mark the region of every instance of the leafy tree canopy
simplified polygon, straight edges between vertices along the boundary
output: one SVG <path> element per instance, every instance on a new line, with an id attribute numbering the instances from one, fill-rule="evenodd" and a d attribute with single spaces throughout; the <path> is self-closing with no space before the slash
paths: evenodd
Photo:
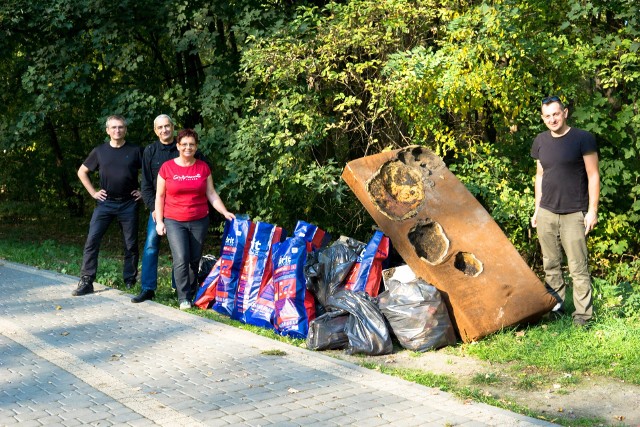
<path id="1" fill-rule="evenodd" d="M 104 117 L 117 112 L 129 118 L 129 138 L 144 145 L 154 139 L 151 123 L 156 114 L 169 113 L 180 126 L 194 127 L 202 134 L 203 150 L 213 160 L 216 183 L 230 208 L 291 228 L 298 218 L 311 221 L 334 233 L 367 238 L 372 222 L 339 178 L 347 160 L 411 144 L 424 144 L 444 156 L 449 166 L 487 208 L 532 265 L 540 261 L 528 220 L 532 211 L 534 163 L 528 154 L 531 141 L 544 127 L 539 117 L 540 98 L 555 93 L 569 105 L 571 124 L 595 133 L 600 146 L 602 184 L 601 223 L 590 242 L 603 276 L 625 263 L 635 262 L 640 245 L 640 115 L 638 109 L 640 89 L 640 7 L 636 0 L 484 1 L 421 0 L 284 1 L 158 1 L 51 0 L 47 2 L 4 1 L 0 7 L 0 47 L 4 60 L 0 66 L 0 148 L 4 152 L 0 186 L 1 199 L 29 202 L 41 209 L 64 208 L 81 213 L 85 198 L 74 171 L 92 147 L 104 139 Z"/>

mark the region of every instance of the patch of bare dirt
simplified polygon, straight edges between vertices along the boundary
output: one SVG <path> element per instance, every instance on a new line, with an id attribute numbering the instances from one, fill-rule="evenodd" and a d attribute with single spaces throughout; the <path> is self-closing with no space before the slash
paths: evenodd
<path id="1" fill-rule="evenodd" d="M 573 377 L 569 374 L 557 375 L 536 375 L 528 371 L 525 376 L 515 372 L 509 366 L 489 363 L 469 357 L 461 357 L 441 351 L 429 352 L 417 355 L 411 352 L 404 351 L 385 356 L 365 357 L 365 361 L 384 365 L 392 368 L 421 370 L 435 374 L 446 375 L 454 378 L 458 387 L 468 386 L 478 389 L 496 399 L 511 402 L 534 411 L 549 421 L 564 419 L 569 421 L 581 418 L 601 419 L 603 426 L 640 426 L 640 386 L 629 384 L 622 381 L 608 378 L 588 376 Z M 336 351 L 331 353 L 336 357 L 355 363 L 362 363 L 362 356 L 352 356 Z M 523 384 L 523 380 L 534 377 L 538 379 L 534 384 Z"/>

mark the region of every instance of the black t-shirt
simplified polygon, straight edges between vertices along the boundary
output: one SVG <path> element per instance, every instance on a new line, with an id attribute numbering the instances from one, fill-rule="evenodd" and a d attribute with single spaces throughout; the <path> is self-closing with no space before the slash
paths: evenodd
<path id="1" fill-rule="evenodd" d="M 542 179 L 542 191 L 540 207 L 557 214 L 565 214 L 588 210 L 589 199 L 588 188 L 588 179 L 584 162 L 583 156 L 590 153 L 597 152 L 597 146 L 595 136 L 589 132 L 580 129 L 572 128 L 562 137 L 553 137 L 550 131 L 542 132 L 535 138 L 531 150 L 531 156 L 540 161 L 544 172 Z"/>
<path id="2" fill-rule="evenodd" d="M 90 171 L 94 171 L 98 170 L 100 179 L 100 188 L 106 190 L 109 197 L 129 197 L 132 191 L 138 189 L 138 171 L 142 165 L 142 149 L 138 146 L 127 142 L 122 146 L 118 148 L 112 147 L 108 141 L 93 149 L 87 158 L 83 163 Z"/>

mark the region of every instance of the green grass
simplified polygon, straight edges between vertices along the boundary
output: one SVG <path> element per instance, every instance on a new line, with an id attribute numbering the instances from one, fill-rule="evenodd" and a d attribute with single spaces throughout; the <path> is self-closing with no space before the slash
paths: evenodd
<path id="1" fill-rule="evenodd" d="M 577 328 L 572 325 L 570 316 L 568 316 L 557 321 L 535 325 L 519 330 L 505 330 L 472 344 L 464 344 L 456 348 L 458 352 L 492 362 L 513 364 L 513 369 L 518 371 L 533 365 L 539 371 L 551 371 L 562 374 L 581 375 L 600 375 L 620 379 L 633 384 L 640 384 L 640 324 L 637 319 L 604 318 L 591 324 L 589 328 Z"/>
<path id="2" fill-rule="evenodd" d="M 497 384 L 501 382 L 499 376 L 494 373 L 477 373 L 471 380 L 472 384 L 481 385 L 488 385 Z"/>
<path id="3" fill-rule="evenodd" d="M 629 318 L 601 315 L 587 328 L 573 328 L 570 316 L 554 321 L 544 321 L 530 326 L 506 329 L 475 343 L 461 344 L 441 350 L 448 354 L 476 358 L 502 365 L 516 381 L 515 386 L 522 390 L 533 390 L 545 385 L 559 383 L 563 388 L 578 384 L 582 376 L 600 375 L 640 385 L 640 320 L 636 317 Z M 75 276 L 79 276 L 82 250 L 88 227 L 88 218 L 79 220 L 56 217 L 52 219 L 37 219 L 4 218 L 0 220 L 0 258 L 11 261 Z M 499 384 L 501 378 L 492 373 L 479 373 L 472 379 L 472 387 L 458 385 L 452 376 L 434 374 L 427 372 L 387 367 L 383 362 L 368 362 L 363 358 L 359 362 L 362 366 L 455 394 L 462 398 L 490 404 L 533 417 L 537 415 L 513 403 L 495 398 L 476 387 Z M 122 259 L 122 243 L 120 233 L 116 225 L 112 225 L 103 240 L 96 282 L 126 291 L 121 277 Z M 273 331 L 235 321 L 211 310 L 190 309 L 191 313 L 299 347 L 305 347 L 305 341 L 280 336 Z M 179 306 L 171 288 L 170 277 L 171 268 L 168 245 L 163 241 L 159 263 L 159 281 L 155 301 L 173 307 Z M 219 233 L 211 232 L 207 241 L 204 253 L 219 254 Z M 599 419 L 571 419 L 571 426 L 587 426 L 603 424 Z M 144 230 L 140 229 L 140 247 L 144 243 Z M 420 357 L 423 353 L 409 352 L 410 357 Z M 127 292 L 134 294 L 139 292 L 139 286 Z M 146 217 L 141 213 L 141 225 L 146 223 Z M 550 420 L 564 425 L 562 419 Z"/>
<path id="4" fill-rule="evenodd" d="M 368 362 L 362 362 L 360 363 L 363 367 L 402 378 L 408 381 L 423 385 L 428 387 L 437 388 L 443 391 L 453 392 L 457 389 L 456 380 L 447 375 L 439 375 L 419 370 L 398 368 L 389 367 L 378 363 Z"/>

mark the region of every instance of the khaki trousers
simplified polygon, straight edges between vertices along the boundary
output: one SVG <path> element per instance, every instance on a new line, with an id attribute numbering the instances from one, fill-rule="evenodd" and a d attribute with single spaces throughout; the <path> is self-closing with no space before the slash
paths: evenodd
<path id="1" fill-rule="evenodd" d="M 562 274 L 561 265 L 563 258 L 563 249 L 566 256 L 569 270 L 573 283 L 573 300 L 575 308 L 573 318 L 591 319 L 593 313 L 591 280 L 588 268 L 588 253 L 586 241 L 584 222 L 584 214 L 580 212 L 568 214 L 555 214 L 540 207 L 537 217 L 537 224 L 538 238 L 541 246 L 543 258 L 543 266 L 545 273 L 545 283 L 552 289 L 560 303 L 564 306 L 566 287 Z"/>

